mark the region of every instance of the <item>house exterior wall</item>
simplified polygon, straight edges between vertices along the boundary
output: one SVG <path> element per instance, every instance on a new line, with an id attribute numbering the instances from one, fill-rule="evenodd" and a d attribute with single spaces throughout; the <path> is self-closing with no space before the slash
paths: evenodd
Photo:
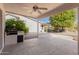
<path id="1" fill-rule="evenodd" d="M 28 19 L 29 18 L 24 18 L 24 20 L 26 24 L 29 28 L 29 32 L 37 32 L 37 27 L 38 29 L 37 25 L 38 26 L 36 21 Z M 42 30 L 41 24 L 39 22 L 39 32 L 43 31 Z"/>

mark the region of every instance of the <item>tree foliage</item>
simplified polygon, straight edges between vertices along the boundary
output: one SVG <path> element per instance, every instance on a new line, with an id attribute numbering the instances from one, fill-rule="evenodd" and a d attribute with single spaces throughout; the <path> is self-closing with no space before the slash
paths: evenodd
<path id="1" fill-rule="evenodd" d="M 50 23 L 53 27 L 58 28 L 64 28 L 62 29 L 68 28 L 72 28 L 74 25 L 75 19 L 75 15 L 74 17 L 75 13 L 75 10 L 66 10 L 66 11 L 59 13 L 53 16 L 54 15 L 50 16 Z"/>

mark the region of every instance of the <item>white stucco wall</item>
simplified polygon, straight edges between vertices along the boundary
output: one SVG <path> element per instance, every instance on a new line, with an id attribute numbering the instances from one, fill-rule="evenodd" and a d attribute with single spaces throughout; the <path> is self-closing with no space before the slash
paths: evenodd
<path id="1" fill-rule="evenodd" d="M 33 20 L 27 19 L 29 18 L 21 17 L 19 18 L 22 19 L 23 19 L 26 24 L 29 28 L 29 32 L 37 32 L 37 22 Z M 42 28 L 41 29 L 41 24 L 39 22 L 39 32 L 41 32 Z"/>

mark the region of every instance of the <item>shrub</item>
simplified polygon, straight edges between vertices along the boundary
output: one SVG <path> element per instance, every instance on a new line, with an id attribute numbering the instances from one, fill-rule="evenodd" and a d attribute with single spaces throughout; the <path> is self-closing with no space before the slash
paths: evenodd
<path id="1" fill-rule="evenodd" d="M 24 22 L 25 21 L 13 19 L 7 19 L 5 23 L 6 27 L 5 25 L 5 31 L 7 32 L 13 29 L 15 23 L 15 29 L 18 31 L 24 31 L 24 33 L 25 33 L 29 32 L 29 29 Z"/>

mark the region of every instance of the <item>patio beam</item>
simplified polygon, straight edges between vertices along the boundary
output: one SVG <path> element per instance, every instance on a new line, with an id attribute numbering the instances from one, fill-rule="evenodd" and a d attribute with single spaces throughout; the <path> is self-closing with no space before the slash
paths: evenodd
<path id="1" fill-rule="evenodd" d="M 30 16 L 25 15 L 14 12 L 9 11 L 5 11 L 6 13 L 11 14 L 19 15 L 25 17 L 30 18 L 37 19 L 37 18 Z"/>
<path id="2" fill-rule="evenodd" d="M 37 38 L 39 38 L 39 20 L 37 20 Z"/>
<path id="3" fill-rule="evenodd" d="M 4 8 L 2 2 L 0 5 L 0 43 L 1 41 L 0 47 L 1 45 L 0 49 L 0 53 L 1 53 L 4 47 L 4 30 L 5 26 L 4 17 Z"/>
<path id="4" fill-rule="evenodd" d="M 78 26 L 77 24 L 78 30 L 78 55 L 79 53 L 79 7 L 77 8 L 76 9 L 76 18 L 78 21 Z"/>
<path id="5" fill-rule="evenodd" d="M 54 9 L 51 10 L 37 17 L 38 18 L 40 19 L 41 18 L 47 17 L 53 15 L 54 15 L 60 12 L 71 9 L 75 8 L 79 6 L 79 3 L 66 3 L 62 4 Z"/>

